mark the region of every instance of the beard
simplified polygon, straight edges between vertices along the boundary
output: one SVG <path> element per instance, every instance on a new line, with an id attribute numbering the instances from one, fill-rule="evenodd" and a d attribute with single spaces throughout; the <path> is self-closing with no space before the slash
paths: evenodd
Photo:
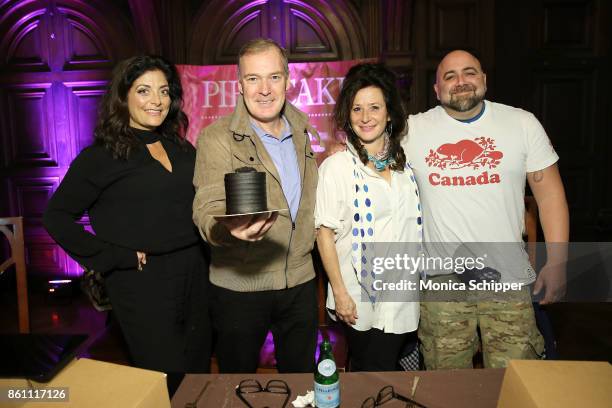
<path id="1" fill-rule="evenodd" d="M 451 92 L 449 101 L 442 102 L 442 105 L 458 112 L 465 112 L 470 110 L 477 106 L 481 102 L 483 101 L 486 89 L 479 93 L 476 88 L 471 85 L 464 85 L 454 88 Z M 467 91 L 471 91 L 473 92 L 466 95 L 459 96 L 456 94 Z"/>

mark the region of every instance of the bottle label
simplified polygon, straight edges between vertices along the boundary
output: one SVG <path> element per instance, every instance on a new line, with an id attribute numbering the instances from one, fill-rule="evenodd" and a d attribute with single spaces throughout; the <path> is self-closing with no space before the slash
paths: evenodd
<path id="1" fill-rule="evenodd" d="M 331 359 L 324 359 L 318 363 L 318 372 L 327 377 L 331 376 L 335 373 L 336 369 L 336 367 L 335 362 Z"/>
<path id="2" fill-rule="evenodd" d="M 315 404 L 317 408 L 337 408 L 340 404 L 340 392 L 339 381 L 329 385 L 321 384 L 314 382 Z"/>

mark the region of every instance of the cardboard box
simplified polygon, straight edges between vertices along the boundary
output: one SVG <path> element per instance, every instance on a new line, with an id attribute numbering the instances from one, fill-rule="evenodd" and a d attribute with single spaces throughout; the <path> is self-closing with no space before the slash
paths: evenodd
<path id="1" fill-rule="evenodd" d="M 541 408 L 548 407 L 555 408 L 572 407 L 607 408 L 612 407 L 612 366 L 606 362 L 558 361 L 511 360 L 506 369 L 498 402 L 497 408 Z"/>
<path id="2" fill-rule="evenodd" d="M 34 388 L 47 389 L 55 387 L 67 387 L 69 391 L 69 402 L 56 402 L 36 403 L 21 401 L 13 401 L 8 403 L 4 399 L 0 406 L 15 407 L 40 407 L 47 406 L 57 408 L 63 407 L 88 408 L 122 407 L 147 408 L 170 408 L 170 402 L 166 384 L 166 374 L 159 372 L 135 368 L 88 359 L 79 359 L 72 362 L 65 368 L 49 383 L 42 383 L 30 382 Z M 0 388 L 31 388 L 26 380 L 14 379 L 0 380 Z"/>

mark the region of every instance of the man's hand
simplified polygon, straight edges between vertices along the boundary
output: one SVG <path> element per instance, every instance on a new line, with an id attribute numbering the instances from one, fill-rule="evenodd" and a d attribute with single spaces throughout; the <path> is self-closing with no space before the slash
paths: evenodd
<path id="1" fill-rule="evenodd" d="M 557 302 L 565 295 L 566 287 L 566 268 L 569 234 L 569 212 L 562 182 L 557 165 L 553 164 L 547 168 L 533 172 L 527 173 L 527 180 L 536 200 L 541 223 L 546 243 L 547 261 L 540 273 L 534 287 L 534 294 L 539 294 L 543 288 L 545 292 L 540 304 L 547 304 Z"/>
<path id="2" fill-rule="evenodd" d="M 143 267 L 147 262 L 146 257 L 146 253 L 138 251 L 137 250 L 137 255 L 138 263 L 137 270 L 142 271 Z"/>
<path id="3" fill-rule="evenodd" d="M 244 215 L 229 217 L 218 217 L 216 221 L 225 226 L 232 236 L 241 240 L 248 241 L 257 241 L 261 240 L 274 223 L 278 216 L 278 211 L 274 212 L 250 215 Z"/>
<path id="4" fill-rule="evenodd" d="M 550 264 L 546 263 L 542 269 L 535 283 L 533 292 L 535 296 L 540 293 L 543 288 L 544 290 L 544 296 L 538 303 L 542 305 L 554 303 L 559 301 L 564 297 L 566 290 L 566 268 L 565 264 Z"/>
<path id="5" fill-rule="evenodd" d="M 330 156 L 336 153 L 346 151 L 347 147 L 346 142 L 341 142 L 339 143 L 335 143 L 328 147 L 328 152 Z"/>

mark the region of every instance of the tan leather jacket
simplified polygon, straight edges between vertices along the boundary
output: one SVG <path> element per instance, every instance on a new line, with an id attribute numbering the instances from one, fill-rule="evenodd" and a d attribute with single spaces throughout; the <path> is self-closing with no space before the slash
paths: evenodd
<path id="1" fill-rule="evenodd" d="M 210 280 L 213 284 L 231 290 L 245 292 L 290 288 L 313 279 L 315 275 L 311 255 L 316 235 L 314 224 L 315 195 L 318 175 L 315 156 L 310 143 L 309 132 L 318 137 L 315 130 L 309 126 L 307 116 L 286 101 L 283 113 L 291 126 L 301 177 L 301 195 L 299 209 L 294 224 L 288 211 L 280 212 L 277 220 L 261 241 L 253 242 L 242 241 L 231 236 L 225 227 L 215 221 L 211 215 L 226 214 L 225 200 L 224 175 L 238 168 L 248 166 L 266 173 L 268 209 L 289 208 L 284 195 L 277 170 L 263 144 L 252 128 L 241 96 L 233 113 L 218 120 L 203 130 L 198 138 L 194 182 L 196 193 L 193 205 L 193 219 L 202 236 L 211 246 Z"/>

